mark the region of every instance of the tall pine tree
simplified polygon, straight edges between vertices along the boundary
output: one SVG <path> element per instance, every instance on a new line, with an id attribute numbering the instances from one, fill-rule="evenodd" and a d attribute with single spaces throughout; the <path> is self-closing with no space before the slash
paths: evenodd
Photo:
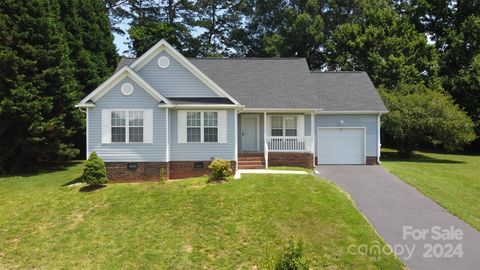
<path id="1" fill-rule="evenodd" d="M 20 168 L 26 170 L 30 165 L 45 161 L 57 160 L 74 157 L 78 154 L 78 150 L 74 149 L 72 144 L 64 143 L 72 137 L 81 125 L 81 116 L 79 111 L 74 109 L 74 105 L 81 97 L 75 77 L 74 65 L 69 58 L 70 53 L 64 28 L 60 22 L 60 8 L 57 0 L 39 0 L 25 1 L 5 0 L 0 2 L 0 64 L 0 171 L 13 171 Z"/>
<path id="2" fill-rule="evenodd" d="M 67 32 L 67 39 L 71 54 L 70 57 L 75 66 L 75 75 L 81 92 L 86 95 L 94 89 L 114 71 L 118 58 L 111 31 L 110 23 L 104 6 L 101 0 L 63 0 L 59 1 L 61 9 L 61 20 L 64 25 Z"/>
<path id="3" fill-rule="evenodd" d="M 83 96 L 87 95 L 112 74 L 118 59 L 108 16 L 102 0 L 60 0 L 60 18 L 66 31 L 67 42 L 70 50 L 70 58 L 74 65 L 75 75 L 79 90 Z M 83 156 L 85 148 L 85 129 L 83 128 L 68 142 L 73 142 L 77 148 L 81 151 Z M 74 123 L 67 123 L 69 126 Z"/>

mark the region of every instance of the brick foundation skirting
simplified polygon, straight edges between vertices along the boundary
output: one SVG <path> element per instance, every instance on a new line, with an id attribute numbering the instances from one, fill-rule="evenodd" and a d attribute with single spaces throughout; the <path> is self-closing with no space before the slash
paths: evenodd
<path id="1" fill-rule="evenodd" d="M 207 161 L 169 161 L 169 179 L 179 179 L 193 177 L 198 177 L 208 175 L 209 171 L 208 167 L 212 161 L 211 160 Z M 233 173 L 235 173 L 235 161 L 231 161 L 231 165 Z"/>
<path id="2" fill-rule="evenodd" d="M 168 179 L 168 163 L 164 162 L 106 162 L 107 177 L 109 182 L 130 182 L 153 181 L 158 181 L 164 179 Z M 128 167 L 130 163 L 130 169 Z M 132 168 L 136 165 L 136 168 Z"/>
<path id="3" fill-rule="evenodd" d="M 131 182 L 154 181 L 158 181 L 168 179 L 178 179 L 204 176 L 209 174 L 208 166 L 210 165 L 211 160 L 207 161 L 181 161 L 159 162 L 106 162 L 107 177 L 109 182 Z M 232 170 L 235 174 L 235 161 L 231 161 Z M 136 169 L 131 167 L 136 165 Z"/>
<path id="4" fill-rule="evenodd" d="M 378 165 L 378 160 L 376 156 L 367 156 L 366 159 L 366 164 L 369 165 Z"/>
<path id="5" fill-rule="evenodd" d="M 313 158 L 314 158 L 312 153 L 306 153 L 284 152 L 270 152 L 268 155 L 268 160 L 269 166 L 295 166 L 309 168 L 313 168 Z"/>

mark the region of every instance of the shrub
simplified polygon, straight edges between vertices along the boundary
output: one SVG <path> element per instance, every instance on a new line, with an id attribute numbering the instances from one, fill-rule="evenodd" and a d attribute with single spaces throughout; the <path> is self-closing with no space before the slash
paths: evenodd
<path id="1" fill-rule="evenodd" d="M 288 241 L 281 256 L 277 260 L 275 266 L 275 270 L 306 270 L 310 268 L 307 261 L 304 257 L 304 252 L 305 246 L 303 241 L 297 241 L 292 238 L 288 240 Z"/>
<path id="2" fill-rule="evenodd" d="M 89 185 L 95 186 L 96 185 L 102 185 L 106 183 L 107 181 L 105 164 L 103 160 L 94 152 L 92 152 L 89 157 L 85 164 L 85 168 L 83 174 L 83 181 Z"/>
<path id="3" fill-rule="evenodd" d="M 405 85 L 401 88 L 391 92 L 384 89 L 380 91 L 382 97 L 389 112 L 382 116 L 382 128 L 386 135 L 391 138 L 402 156 L 407 157 L 411 155 L 412 151 L 422 144 L 441 146 L 446 150 L 459 150 L 464 145 L 475 139 L 474 124 L 467 114 L 458 107 L 449 96 L 441 92 L 432 90 L 420 85 Z"/>
<path id="4" fill-rule="evenodd" d="M 209 179 L 212 181 L 221 180 L 223 180 L 232 175 L 232 172 L 231 165 L 230 161 L 219 159 L 214 159 L 209 166 L 210 171 L 211 170 Z"/>

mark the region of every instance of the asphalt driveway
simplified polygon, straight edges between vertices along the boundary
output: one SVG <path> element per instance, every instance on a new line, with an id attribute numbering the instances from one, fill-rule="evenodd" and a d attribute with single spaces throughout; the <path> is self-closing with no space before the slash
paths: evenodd
<path id="1" fill-rule="evenodd" d="M 324 165 L 315 167 L 320 177 L 333 181 L 349 193 L 359 209 L 366 216 L 378 233 L 392 248 L 397 256 L 411 269 L 456 269 L 480 269 L 480 232 L 453 215 L 409 185 L 402 181 L 379 166 L 328 166 Z M 368 243 L 367 247 L 352 247 L 349 252 L 362 252 L 367 248 L 374 251 L 375 243 Z"/>

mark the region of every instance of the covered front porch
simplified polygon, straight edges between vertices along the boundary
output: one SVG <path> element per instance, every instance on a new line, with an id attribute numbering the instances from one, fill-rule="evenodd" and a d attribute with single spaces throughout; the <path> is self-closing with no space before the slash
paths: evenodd
<path id="1" fill-rule="evenodd" d="M 238 143 L 237 147 L 239 168 L 267 168 L 270 166 L 288 166 L 314 167 L 314 153 L 315 146 L 313 130 L 314 122 L 314 111 L 294 111 L 290 110 L 288 111 L 254 111 L 242 112 L 237 115 L 238 127 Z"/>

